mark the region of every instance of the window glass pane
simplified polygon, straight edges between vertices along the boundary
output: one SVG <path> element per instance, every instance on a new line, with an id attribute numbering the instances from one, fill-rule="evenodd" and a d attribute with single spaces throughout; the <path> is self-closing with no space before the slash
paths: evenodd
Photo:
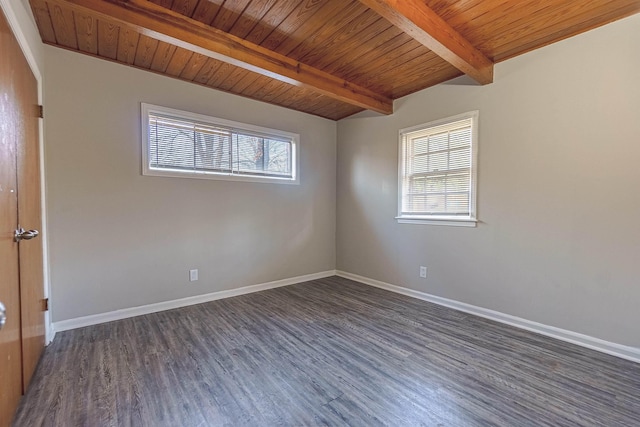
<path id="1" fill-rule="evenodd" d="M 408 210 L 412 212 L 426 212 L 426 208 L 427 204 L 426 195 L 409 195 L 409 201 Z"/>
<path id="2" fill-rule="evenodd" d="M 471 152 L 470 146 L 469 148 L 457 149 L 449 152 L 449 164 L 447 169 L 454 169 L 467 168 L 470 166 L 471 160 L 470 158 Z"/>
<path id="3" fill-rule="evenodd" d="M 427 137 L 424 137 L 420 138 L 412 139 L 414 155 L 426 154 L 429 150 L 429 138 Z"/>
<path id="4" fill-rule="evenodd" d="M 148 112 L 148 129 L 146 145 L 149 169 L 161 169 L 248 175 L 293 178 L 293 141 L 265 135 L 246 133 L 225 127 L 198 121 L 166 116 Z"/>
<path id="5" fill-rule="evenodd" d="M 410 184 L 409 191 L 411 194 L 422 193 L 426 192 L 427 186 L 427 178 L 423 177 L 412 177 L 410 180 Z"/>
<path id="6" fill-rule="evenodd" d="M 260 171 L 264 170 L 264 142 L 263 138 L 249 135 L 235 134 L 234 133 L 233 138 L 234 155 L 233 160 L 233 169 L 240 172 Z"/>
<path id="7" fill-rule="evenodd" d="M 446 176 L 440 175 L 442 176 L 432 176 L 428 178 L 427 191 L 432 193 L 439 192 L 444 192 L 446 189 Z"/>
<path id="8" fill-rule="evenodd" d="M 431 216 L 472 216 L 474 208 L 471 206 L 473 185 L 472 176 L 473 152 L 472 148 L 473 128 L 474 121 L 470 117 L 465 119 L 437 125 L 431 128 L 427 125 L 423 128 L 413 128 L 410 132 L 401 134 L 400 142 L 402 146 L 400 152 L 402 157 L 399 162 L 401 168 L 406 165 L 402 171 L 401 214 L 407 214 Z"/>
<path id="9" fill-rule="evenodd" d="M 193 126 L 180 122 L 158 118 L 150 122 L 150 127 L 149 131 L 150 139 L 149 152 L 151 165 L 160 168 L 181 168 L 194 169 L 194 149 L 193 145 L 194 133 Z"/>
<path id="10" fill-rule="evenodd" d="M 233 158 L 233 169 L 241 173 L 246 172 L 260 173 L 264 175 L 281 176 L 291 176 L 292 170 L 292 161 L 291 142 L 272 139 L 249 135 L 233 134 L 233 145 L 234 149 Z"/>
<path id="11" fill-rule="evenodd" d="M 451 194 L 447 195 L 446 211 L 451 214 L 463 214 L 468 213 L 469 207 L 469 198 L 467 193 L 463 194 Z"/>
<path id="12" fill-rule="evenodd" d="M 201 130 L 195 134 L 195 158 L 196 168 L 200 170 L 226 171 L 230 169 L 231 135 L 227 132 L 210 130 L 212 131 Z"/>
<path id="13" fill-rule="evenodd" d="M 446 179 L 446 185 L 447 191 L 452 192 L 468 192 L 470 189 L 470 181 L 468 173 L 448 175 Z"/>
<path id="14" fill-rule="evenodd" d="M 426 196 L 426 208 L 425 212 L 432 213 L 442 213 L 446 212 L 446 199 L 445 195 L 441 194 L 430 194 Z"/>
<path id="15" fill-rule="evenodd" d="M 420 173 L 424 173 L 429 171 L 429 156 L 425 155 L 421 155 L 413 157 L 411 167 L 411 173 L 415 174 Z"/>
<path id="16" fill-rule="evenodd" d="M 267 139 L 266 138 L 265 143 L 267 147 L 267 160 L 265 168 L 268 172 L 284 175 L 291 175 L 291 143 L 286 141 Z"/>
<path id="17" fill-rule="evenodd" d="M 446 171 L 448 169 L 447 164 L 448 166 L 448 152 L 440 152 L 433 154 L 429 155 L 428 172 Z"/>
<path id="18" fill-rule="evenodd" d="M 448 132 L 444 132 L 442 133 L 429 136 L 429 152 L 444 150 L 448 149 Z"/>
<path id="19" fill-rule="evenodd" d="M 470 145 L 471 137 L 471 127 L 467 127 L 462 129 L 451 131 L 450 134 L 450 139 L 449 148 L 451 149 L 463 147 L 466 147 Z"/>

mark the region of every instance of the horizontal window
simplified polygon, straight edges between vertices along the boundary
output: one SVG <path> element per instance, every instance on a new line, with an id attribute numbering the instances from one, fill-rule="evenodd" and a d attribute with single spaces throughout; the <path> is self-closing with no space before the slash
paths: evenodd
<path id="1" fill-rule="evenodd" d="M 143 175 L 277 182 L 297 183 L 298 147 L 299 136 L 296 134 L 231 121 L 142 103 L 143 136 Z"/>

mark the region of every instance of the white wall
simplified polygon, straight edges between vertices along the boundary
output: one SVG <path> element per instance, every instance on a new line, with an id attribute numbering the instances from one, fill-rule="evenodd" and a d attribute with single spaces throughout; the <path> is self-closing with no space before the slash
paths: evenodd
<path id="1" fill-rule="evenodd" d="M 336 123 L 331 121 L 55 48 L 45 47 L 46 71 L 46 150 L 53 317 L 56 321 L 324 271 L 335 269 Z M 301 185 L 287 185 L 141 176 L 140 101 L 297 133 L 301 135 Z M 188 282 L 188 271 L 198 267 L 200 278 L 198 282 Z"/>
<path id="2" fill-rule="evenodd" d="M 637 77 L 640 69 L 640 14 L 496 65 L 494 83 L 485 87 L 443 84 L 396 101 L 395 114 L 387 117 L 358 116 L 338 122 L 338 208 L 337 243 L 338 269 L 630 346 L 640 347 L 640 272 L 640 84 Z M 398 224 L 394 219 L 397 207 L 397 130 L 476 109 L 480 111 L 478 212 L 481 223 L 475 228 Z M 418 278 L 419 265 L 429 266 L 428 279 Z"/>

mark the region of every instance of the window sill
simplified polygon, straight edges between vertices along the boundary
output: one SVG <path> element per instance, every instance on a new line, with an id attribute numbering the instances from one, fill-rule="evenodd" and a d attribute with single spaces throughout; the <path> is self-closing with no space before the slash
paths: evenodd
<path id="1" fill-rule="evenodd" d="M 253 175 L 232 174 L 222 172 L 184 171 L 173 169 L 162 169 L 144 168 L 143 166 L 143 176 L 150 176 L 182 178 L 207 179 L 212 180 L 237 181 L 282 184 L 296 185 L 300 184 L 299 179 L 295 178 L 270 177 Z"/>
<path id="2" fill-rule="evenodd" d="M 445 217 L 441 218 L 425 217 L 397 216 L 396 218 L 398 223 L 405 224 L 412 224 L 433 225 L 446 226 L 469 227 L 477 227 L 477 219 L 465 218 Z"/>

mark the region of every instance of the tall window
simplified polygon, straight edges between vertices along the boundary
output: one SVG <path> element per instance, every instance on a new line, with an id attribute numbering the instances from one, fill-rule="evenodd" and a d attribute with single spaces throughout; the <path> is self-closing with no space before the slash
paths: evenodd
<path id="1" fill-rule="evenodd" d="M 143 175 L 150 175 L 279 182 L 298 183 L 297 172 L 298 135 L 290 133 L 167 108 L 142 103 L 143 146 Z"/>
<path id="2" fill-rule="evenodd" d="M 398 221 L 431 224 L 476 226 L 477 127 L 478 111 L 468 113 L 400 131 L 399 170 L 399 192 Z"/>

